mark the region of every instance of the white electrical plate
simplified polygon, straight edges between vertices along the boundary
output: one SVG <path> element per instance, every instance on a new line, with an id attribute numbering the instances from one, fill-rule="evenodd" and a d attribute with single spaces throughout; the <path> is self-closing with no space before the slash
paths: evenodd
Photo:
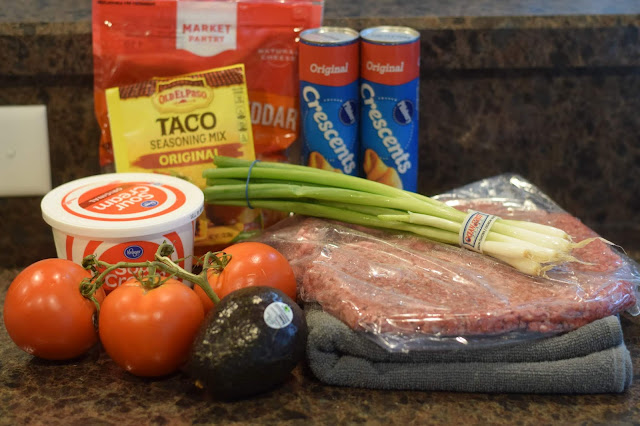
<path id="1" fill-rule="evenodd" d="M 25 106 L 0 106 L 0 197 L 25 196 L 41 196 L 52 189 L 47 120 L 46 105 L 27 105 Z"/>

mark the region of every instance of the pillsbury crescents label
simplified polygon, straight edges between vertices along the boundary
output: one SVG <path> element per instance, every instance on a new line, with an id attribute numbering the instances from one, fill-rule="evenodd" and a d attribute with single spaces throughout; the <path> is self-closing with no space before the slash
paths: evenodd
<path id="1" fill-rule="evenodd" d="M 355 176 L 359 174 L 359 148 L 358 143 L 359 121 L 358 81 L 359 73 L 359 47 L 358 32 L 349 28 L 322 27 L 302 32 L 299 46 L 301 131 L 302 141 L 302 164 Z"/>
<path id="2" fill-rule="evenodd" d="M 360 99 L 361 113 L 360 136 L 362 167 L 362 175 L 368 179 L 373 180 L 413 192 L 417 191 L 418 163 L 418 108 L 420 43 L 418 31 L 404 27 L 384 27 L 371 28 L 361 31 L 360 83 Z"/>

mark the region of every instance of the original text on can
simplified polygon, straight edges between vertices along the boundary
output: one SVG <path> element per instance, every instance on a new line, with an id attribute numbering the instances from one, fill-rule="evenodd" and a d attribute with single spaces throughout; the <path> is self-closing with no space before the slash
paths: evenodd
<path id="1" fill-rule="evenodd" d="M 384 26 L 365 29 L 361 33 L 360 96 L 361 116 L 360 139 L 363 177 L 413 192 L 417 191 L 418 165 L 418 108 L 420 45 L 419 33 L 411 28 L 403 27 Z"/>
<path id="2" fill-rule="evenodd" d="M 359 72 L 359 33 L 349 28 L 321 27 L 301 32 L 299 48 L 301 132 L 302 140 L 302 164 L 312 167 L 340 172 L 350 175 L 359 175 L 359 148 L 358 144 L 359 120 L 358 80 Z"/>

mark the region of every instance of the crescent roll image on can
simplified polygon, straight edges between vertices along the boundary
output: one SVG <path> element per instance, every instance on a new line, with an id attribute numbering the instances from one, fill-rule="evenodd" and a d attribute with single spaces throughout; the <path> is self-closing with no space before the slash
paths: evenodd
<path id="1" fill-rule="evenodd" d="M 416 30 L 406 27 L 381 26 L 361 30 L 360 35 L 361 40 L 360 73 L 360 103 L 361 111 L 360 140 L 362 164 L 361 173 L 363 177 L 413 192 L 417 191 L 418 165 L 418 114 L 420 62 L 420 35 Z"/>
<path id="2" fill-rule="evenodd" d="M 303 31 L 300 36 L 299 52 L 301 130 L 302 143 L 301 152 L 303 165 L 357 176 L 359 172 L 359 89 L 359 33 L 351 28 L 321 27 Z"/>

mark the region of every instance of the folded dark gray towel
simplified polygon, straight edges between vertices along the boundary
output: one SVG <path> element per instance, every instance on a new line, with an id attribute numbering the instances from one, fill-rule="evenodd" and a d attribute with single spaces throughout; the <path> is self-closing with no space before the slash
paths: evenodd
<path id="1" fill-rule="evenodd" d="M 319 309 L 306 309 L 306 317 L 309 328 L 308 353 L 310 368 L 319 380 L 331 385 L 381 389 L 502 393 L 552 393 L 569 394 L 622 392 L 630 386 L 633 374 L 630 355 L 624 343 L 619 319 L 614 316 L 595 321 L 574 331 L 553 337 L 491 348 L 433 351 L 411 351 L 407 353 L 392 353 L 379 346 L 362 333 L 354 331 L 337 319 Z"/>

